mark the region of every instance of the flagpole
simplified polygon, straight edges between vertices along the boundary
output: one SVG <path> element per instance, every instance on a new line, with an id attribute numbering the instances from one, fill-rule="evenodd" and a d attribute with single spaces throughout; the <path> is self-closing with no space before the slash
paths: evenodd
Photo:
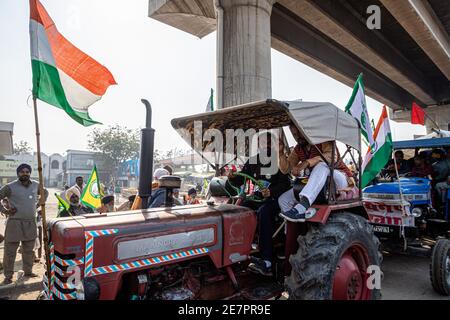
<path id="1" fill-rule="evenodd" d="M 405 237 L 405 231 L 403 223 L 403 218 L 408 216 L 407 215 L 404 205 L 404 197 L 401 184 L 401 180 L 398 171 L 396 158 L 394 153 L 394 165 L 396 176 L 398 180 L 400 198 L 402 214 L 402 222 L 400 225 L 400 234 L 403 238 L 404 242 L 404 251 L 408 250 L 407 249 L 407 241 Z"/>
<path id="2" fill-rule="evenodd" d="M 434 119 L 433 119 L 424 111 L 425 116 L 434 124 L 439 132 L 440 132 L 440 128 L 438 124 L 436 123 Z"/>
<path id="3" fill-rule="evenodd" d="M 50 298 L 52 294 L 51 289 L 51 271 L 50 254 L 48 238 L 47 225 L 45 206 L 45 202 L 44 201 L 45 197 L 44 192 L 44 183 L 42 171 L 42 164 L 40 144 L 40 135 L 38 118 L 37 105 L 37 98 L 33 94 L 33 102 L 36 134 L 37 148 L 38 171 L 39 177 L 39 191 L 41 207 L 42 222 L 43 234 L 43 240 L 46 263 L 48 287 L 48 298 Z"/>

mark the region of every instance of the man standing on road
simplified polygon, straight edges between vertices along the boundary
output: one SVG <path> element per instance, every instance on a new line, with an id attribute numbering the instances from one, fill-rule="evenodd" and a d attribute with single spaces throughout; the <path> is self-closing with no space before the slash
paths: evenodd
<path id="1" fill-rule="evenodd" d="M 0 189 L 0 201 L 7 198 L 9 206 L 6 208 L 0 204 L 0 211 L 7 216 L 5 232 L 4 257 L 3 256 L 4 272 L 5 279 L 2 284 L 5 285 L 12 283 L 12 279 L 14 271 L 14 264 L 18 247 L 21 242 L 22 247 L 22 253 L 23 269 L 26 277 L 38 277 L 32 271 L 34 255 L 33 251 L 37 234 L 37 229 L 35 213 L 37 204 L 45 203 L 49 192 L 45 189 L 45 199 L 38 198 L 39 188 L 39 183 L 30 179 L 31 171 L 31 167 L 27 164 L 20 164 L 17 169 L 17 173 L 18 179 L 6 185 Z"/>

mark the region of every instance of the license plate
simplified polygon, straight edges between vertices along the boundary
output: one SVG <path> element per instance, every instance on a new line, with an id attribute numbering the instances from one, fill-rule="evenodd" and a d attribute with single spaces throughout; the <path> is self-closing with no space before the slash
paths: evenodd
<path id="1" fill-rule="evenodd" d="M 391 233 L 392 231 L 390 227 L 388 226 L 373 226 L 374 232 L 385 233 Z"/>

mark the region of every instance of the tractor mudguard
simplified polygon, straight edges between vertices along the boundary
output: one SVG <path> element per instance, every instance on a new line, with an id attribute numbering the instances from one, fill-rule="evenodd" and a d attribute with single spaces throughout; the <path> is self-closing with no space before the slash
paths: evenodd
<path id="1" fill-rule="evenodd" d="M 344 203 L 329 205 L 313 205 L 310 210 L 316 210 L 316 213 L 312 217 L 307 220 L 307 222 L 312 222 L 324 224 L 326 223 L 329 217 L 332 212 L 340 211 L 344 210 L 358 215 L 363 217 L 369 219 L 368 215 L 361 201 L 351 201 L 353 202 Z"/>

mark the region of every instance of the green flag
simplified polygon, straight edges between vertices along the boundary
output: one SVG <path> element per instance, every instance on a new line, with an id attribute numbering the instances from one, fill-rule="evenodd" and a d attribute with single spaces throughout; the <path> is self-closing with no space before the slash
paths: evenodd
<path id="1" fill-rule="evenodd" d="M 207 104 L 206 111 L 207 112 L 214 111 L 214 90 L 211 88 L 210 96 Z"/>
<path id="2" fill-rule="evenodd" d="M 101 205 L 100 185 L 97 172 L 96 166 L 94 166 L 88 181 L 85 187 L 81 196 L 81 202 L 85 205 L 93 209 L 94 210 L 100 207 Z"/>
<path id="3" fill-rule="evenodd" d="M 354 86 L 353 92 L 351 97 L 345 109 L 345 111 L 351 115 L 359 122 L 361 129 L 361 134 L 366 142 L 368 143 L 371 149 L 375 149 L 373 135 L 373 131 L 370 123 L 370 119 L 368 114 L 366 101 L 365 96 L 363 80 L 363 74 L 361 73 L 358 77 Z"/>
<path id="4" fill-rule="evenodd" d="M 70 205 L 56 193 L 54 194 L 58 201 L 58 218 L 61 211 L 66 210 L 68 211 L 70 207 Z"/>

